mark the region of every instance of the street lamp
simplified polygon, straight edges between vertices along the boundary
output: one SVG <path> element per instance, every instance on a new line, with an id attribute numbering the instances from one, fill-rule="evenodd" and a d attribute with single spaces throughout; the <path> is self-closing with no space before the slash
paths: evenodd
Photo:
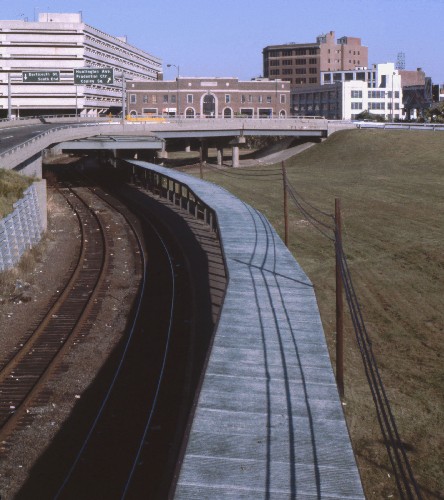
<path id="1" fill-rule="evenodd" d="M 180 120 L 180 110 L 179 91 L 179 80 L 180 70 L 178 65 L 172 64 L 167 64 L 167 68 L 174 67 L 177 69 L 177 80 L 176 100 L 177 112 L 177 116 Z"/>

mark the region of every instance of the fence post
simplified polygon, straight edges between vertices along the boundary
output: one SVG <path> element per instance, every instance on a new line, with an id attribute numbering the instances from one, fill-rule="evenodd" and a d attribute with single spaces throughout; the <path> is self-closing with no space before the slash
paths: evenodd
<path id="1" fill-rule="evenodd" d="M 203 179 L 203 148 L 201 145 L 200 150 L 200 179 Z"/>
<path id="2" fill-rule="evenodd" d="M 343 283 L 341 269 L 342 236 L 341 219 L 341 210 L 340 199 L 335 198 L 335 245 L 336 267 L 336 378 L 339 394 L 342 400 L 344 396 L 344 367 L 343 338 Z"/>
<path id="3" fill-rule="evenodd" d="M 282 161 L 282 167 L 283 183 L 284 205 L 284 241 L 286 246 L 288 247 L 288 204 L 287 181 L 287 177 L 285 165 L 284 161 Z"/>

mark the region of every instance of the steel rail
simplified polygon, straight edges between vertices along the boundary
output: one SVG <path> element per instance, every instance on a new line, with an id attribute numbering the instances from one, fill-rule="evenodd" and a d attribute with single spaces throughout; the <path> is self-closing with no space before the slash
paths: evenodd
<path id="1" fill-rule="evenodd" d="M 79 203 L 75 208 L 73 201 L 65 197 L 77 215 L 79 221 L 86 217 L 95 223 L 86 226 L 82 222 L 80 225 L 82 237 L 82 249 L 77 264 L 68 284 L 29 339 L 15 356 L 13 356 L 1 372 L 0 385 L 1 404 L 0 409 L 0 439 L 4 440 L 19 422 L 29 404 L 39 393 L 42 387 L 51 376 L 60 361 L 71 346 L 83 324 L 87 320 L 108 268 L 108 252 L 104 229 L 99 218 L 77 194 L 70 190 L 75 196 Z M 99 230 L 101 235 L 96 238 Z"/>

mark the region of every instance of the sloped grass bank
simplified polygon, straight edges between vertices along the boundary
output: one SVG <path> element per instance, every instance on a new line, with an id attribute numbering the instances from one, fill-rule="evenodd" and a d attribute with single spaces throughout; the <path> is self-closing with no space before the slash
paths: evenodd
<path id="1" fill-rule="evenodd" d="M 438 132 L 380 130 L 361 130 L 336 132 L 328 140 L 286 161 L 288 177 L 295 190 L 306 200 L 323 211 L 334 214 L 334 198 L 341 198 L 344 247 L 373 347 L 404 445 L 425 498 L 440 498 L 444 490 L 442 423 L 444 419 L 442 389 L 443 385 L 444 283 L 444 254 L 442 248 L 444 237 L 444 134 Z M 396 486 L 390 468 L 351 322 L 347 319 L 345 337 L 345 411 L 367 498 L 397 498 Z M 333 365 L 335 356 L 334 248 L 332 242 L 323 236 L 290 201 L 290 249 L 314 283 Z M 218 183 L 263 212 L 283 236 L 283 213 L 282 180 L 279 176 L 252 176 L 258 168 L 219 172 L 205 169 L 205 179 Z M 328 223 L 333 222 L 305 205 L 310 212 Z"/>

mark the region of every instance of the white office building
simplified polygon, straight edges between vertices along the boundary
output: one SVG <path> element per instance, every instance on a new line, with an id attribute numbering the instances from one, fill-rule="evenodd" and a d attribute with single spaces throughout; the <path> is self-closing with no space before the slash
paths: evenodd
<path id="1" fill-rule="evenodd" d="M 10 113 L 12 117 L 51 114 L 76 114 L 96 116 L 101 113 L 116 112 L 122 110 L 122 75 L 128 80 L 157 80 L 162 70 L 162 63 L 160 59 L 127 43 L 126 37 L 115 37 L 83 23 L 81 13 L 40 13 L 37 21 L 30 22 L 26 20 L 0 21 L 0 117 L 6 117 Z M 112 68 L 114 76 L 113 84 L 74 85 L 74 72 L 75 68 Z M 24 82 L 24 72 L 59 73 L 59 81 L 49 82 Z"/>
<path id="2" fill-rule="evenodd" d="M 292 92 L 292 104 L 294 113 L 298 115 L 317 116 L 322 116 L 333 119 L 354 120 L 361 112 L 366 111 L 390 121 L 403 119 L 402 91 L 401 76 L 393 63 L 374 64 L 371 68 L 360 67 L 354 70 L 327 72 L 321 72 L 321 85 L 297 89 Z"/>

